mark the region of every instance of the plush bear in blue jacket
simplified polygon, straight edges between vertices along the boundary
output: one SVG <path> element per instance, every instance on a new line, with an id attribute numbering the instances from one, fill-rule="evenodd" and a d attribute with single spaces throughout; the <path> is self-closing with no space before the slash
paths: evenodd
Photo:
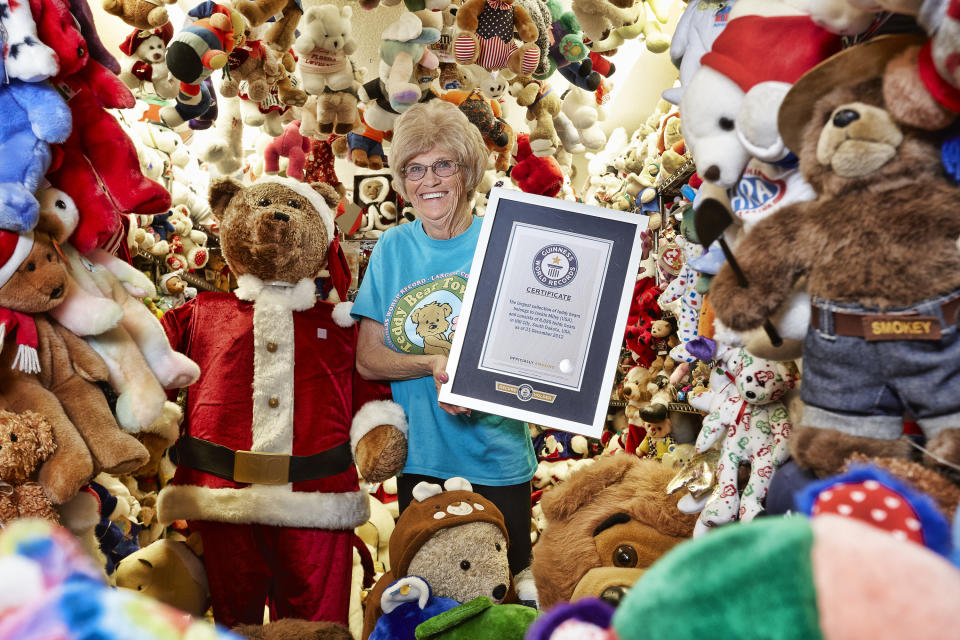
<path id="1" fill-rule="evenodd" d="M 51 161 L 50 143 L 64 142 L 70 133 L 72 125 L 70 110 L 55 89 L 45 82 L 30 83 L 12 79 L 6 84 L 0 84 L 0 157 L 4 158 L 0 165 L 0 229 L 21 232 L 30 231 L 37 223 L 39 206 L 34 194 Z M 0 58 L 0 76 L 6 75 Z"/>

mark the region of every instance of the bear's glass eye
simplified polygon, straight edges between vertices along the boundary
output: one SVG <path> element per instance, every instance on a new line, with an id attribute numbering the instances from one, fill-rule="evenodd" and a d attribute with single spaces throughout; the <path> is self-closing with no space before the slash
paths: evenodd
<path id="1" fill-rule="evenodd" d="M 55 207 L 62 209 L 66 209 L 66 205 L 64 201 L 58 199 L 55 203 Z"/>
<path id="2" fill-rule="evenodd" d="M 53 261 L 53 257 L 52 254 L 48 253 L 47 255 L 46 253 L 46 257 L 49 263 Z"/>
<path id="3" fill-rule="evenodd" d="M 496 551 L 500 552 L 502 547 L 501 547 L 500 543 L 496 543 L 495 546 Z"/>
<path id="4" fill-rule="evenodd" d="M 469 570 L 471 565 L 470 566 L 470 562 L 466 560 L 462 560 L 460 564 L 461 569 L 465 571 Z"/>
<path id="5" fill-rule="evenodd" d="M 27 265 L 27 271 L 32 272 L 36 270 L 36 266 L 34 262 L 29 262 Z"/>
<path id="6" fill-rule="evenodd" d="M 725 131 L 732 131 L 734 128 L 734 121 L 726 117 L 722 117 L 719 121 L 719 126 Z"/>
<path id="7" fill-rule="evenodd" d="M 746 382 L 751 382 L 753 381 L 753 377 L 752 376 L 748 376 L 745 378 Z"/>
<path id="8" fill-rule="evenodd" d="M 11 442 L 17 442 L 18 440 L 18 438 L 16 434 L 11 432 L 10 437 Z"/>
<path id="9" fill-rule="evenodd" d="M 270 206 L 272 201 L 268 198 L 263 197 L 265 198 L 261 198 L 257 203 L 257 206 L 263 207 Z"/>
<path id="10" fill-rule="evenodd" d="M 624 544 L 625 545 L 620 545 L 613 551 L 612 559 L 614 566 L 628 568 L 637 566 L 638 560 L 638 556 L 636 551 L 632 546 Z"/>
<path id="11" fill-rule="evenodd" d="M 292 200 L 288 200 L 286 204 L 290 207 L 296 209 L 300 209 L 301 205 L 299 201 L 291 199 Z"/>

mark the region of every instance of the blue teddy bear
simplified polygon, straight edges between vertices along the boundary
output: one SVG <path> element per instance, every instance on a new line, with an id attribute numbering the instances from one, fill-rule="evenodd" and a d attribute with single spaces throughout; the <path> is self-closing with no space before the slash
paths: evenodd
<path id="1" fill-rule="evenodd" d="M 71 114 L 67 105 L 55 89 L 45 82 L 31 83 L 10 79 L 8 83 L 0 85 L 0 157 L 5 158 L 0 165 L 0 229 L 16 232 L 30 231 L 38 221 L 39 205 L 34 195 L 51 162 L 49 143 L 63 143 L 70 134 L 72 126 Z M 0 75 L 6 76 L 0 57 Z"/>

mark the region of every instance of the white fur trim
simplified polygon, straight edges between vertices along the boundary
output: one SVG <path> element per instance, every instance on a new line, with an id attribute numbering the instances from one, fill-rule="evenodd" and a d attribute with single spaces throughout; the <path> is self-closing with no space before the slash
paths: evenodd
<path id="1" fill-rule="evenodd" d="M 335 304 L 332 314 L 332 318 L 337 325 L 341 327 L 345 328 L 355 325 L 355 320 L 351 314 L 353 303 L 351 302 L 340 302 Z"/>
<path id="2" fill-rule="evenodd" d="M 262 302 L 291 311 L 302 311 L 312 308 L 316 302 L 316 287 L 312 278 L 304 278 L 294 285 L 289 283 L 266 283 L 254 276 L 245 274 L 238 277 L 238 287 L 235 291 L 235 295 L 240 299 L 257 303 Z"/>
<path id="3" fill-rule="evenodd" d="M 473 491 L 471 483 L 463 477 L 453 477 L 448 479 L 444 483 L 444 491 L 451 491 L 462 490 L 465 491 Z"/>
<path id="4" fill-rule="evenodd" d="M 254 485 L 239 489 L 192 486 L 169 485 L 162 490 L 157 501 L 158 518 L 164 526 L 178 519 L 193 520 L 207 520 L 240 524 L 255 523 L 283 526 L 349 530 L 366 522 L 370 516 L 368 494 L 363 491 L 339 493 L 294 492 L 289 484 L 280 486 Z"/>
<path id="5" fill-rule="evenodd" d="M 401 406 L 390 400 L 373 400 L 364 404 L 354 417 L 350 428 L 351 444 L 351 451 L 355 458 L 357 443 L 368 433 L 378 426 L 383 425 L 393 425 L 406 436 L 408 431 L 408 426 L 405 414 Z"/>
<path id="6" fill-rule="evenodd" d="M 433 496 L 438 495 L 444 491 L 441 486 L 437 484 L 422 481 L 416 485 L 412 491 L 412 497 L 419 502 L 421 502 Z"/>
<path id="7" fill-rule="evenodd" d="M 292 454 L 293 446 L 294 373 L 294 328 L 293 311 L 284 304 L 291 297 L 282 292 L 271 291 L 274 287 L 268 286 L 263 288 L 255 301 L 253 318 L 254 352 L 252 431 L 251 451 Z"/>
<path id="8" fill-rule="evenodd" d="M 390 185 L 388 179 L 384 176 L 367 176 L 362 179 L 359 185 L 358 192 L 358 196 L 361 202 L 365 204 L 379 203 L 385 201 L 389 193 Z M 381 185 L 378 198 L 368 198 L 363 192 L 364 184 L 368 182 L 375 182 Z"/>
<path id="9" fill-rule="evenodd" d="M 274 176 L 261 176 L 257 182 L 265 182 L 281 184 L 301 195 L 307 199 L 321 215 L 324 224 L 327 229 L 328 243 L 332 242 L 334 236 L 335 224 L 335 214 L 331 210 L 322 196 L 307 184 L 288 177 Z"/>
<path id="10" fill-rule="evenodd" d="M 34 242 L 34 236 L 32 231 L 30 231 L 19 235 L 17 243 L 11 257 L 4 263 L 0 267 L 0 287 L 3 287 L 10 279 L 27 257 L 32 249 Z"/>
<path id="11" fill-rule="evenodd" d="M 179 425 L 182 419 L 182 412 L 179 406 L 175 403 L 166 400 L 160 417 L 147 427 L 142 429 L 141 433 L 151 433 L 163 438 L 172 444 L 176 441 L 179 435 Z"/>

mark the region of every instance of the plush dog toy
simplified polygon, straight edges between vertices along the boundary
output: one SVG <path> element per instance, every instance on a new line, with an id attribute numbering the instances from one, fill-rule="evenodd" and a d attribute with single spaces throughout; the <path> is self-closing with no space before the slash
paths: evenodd
<path id="1" fill-rule="evenodd" d="M 806 276 L 806 289 L 813 299 L 811 326 L 804 347 L 803 421 L 794 433 L 791 449 L 797 463 L 821 473 L 833 472 L 852 451 L 876 455 L 903 455 L 905 444 L 897 440 L 903 429 L 903 413 L 909 411 L 928 438 L 928 449 L 949 462 L 960 461 L 960 435 L 953 417 L 960 409 L 947 381 L 956 379 L 953 355 L 960 253 L 956 241 L 960 228 L 955 212 L 960 194 L 942 173 L 936 138 L 901 124 L 891 113 L 899 102 L 899 92 L 885 92 L 884 64 L 904 51 L 913 40 L 877 39 L 845 51 L 803 77 L 804 83 L 793 88 L 781 108 L 780 133 L 789 146 L 798 150 L 801 172 L 817 193 L 816 200 L 789 205 L 758 224 L 736 249 L 749 289 L 740 287 L 728 266 L 721 269 L 710 288 L 718 320 L 737 331 L 753 328 L 781 307 L 799 277 Z M 823 224 L 828 211 L 845 211 L 848 215 L 833 219 L 828 233 Z M 925 206 L 918 210 L 910 202 L 918 189 L 925 194 Z M 911 225 L 902 225 L 902 216 L 911 211 Z M 929 375 L 936 375 L 937 384 L 921 383 Z"/>
<path id="2" fill-rule="evenodd" d="M 383 481 L 401 469 L 406 457 L 405 417 L 397 404 L 381 399 L 383 387 L 362 381 L 353 368 L 358 330 L 349 317 L 349 305 L 318 300 L 315 278 L 329 276 L 340 299 L 345 299 L 350 276 L 336 233 L 333 209 L 341 198 L 328 184 L 307 185 L 288 178 L 263 177 L 247 188 L 227 177 L 211 182 L 210 205 L 221 222 L 220 239 L 223 255 L 240 284 L 235 293 L 201 293 L 194 299 L 166 313 L 162 321 L 173 346 L 196 360 L 202 370 L 198 382 L 189 388 L 186 414 L 174 452 L 179 464 L 172 482 L 159 494 L 158 513 L 162 523 L 184 518 L 204 538 L 204 559 L 211 590 L 215 619 L 226 625 L 261 622 L 267 596 L 280 616 L 347 623 L 355 527 L 367 521 L 369 505 L 366 492 L 359 488 L 357 470 L 370 482 Z"/>

